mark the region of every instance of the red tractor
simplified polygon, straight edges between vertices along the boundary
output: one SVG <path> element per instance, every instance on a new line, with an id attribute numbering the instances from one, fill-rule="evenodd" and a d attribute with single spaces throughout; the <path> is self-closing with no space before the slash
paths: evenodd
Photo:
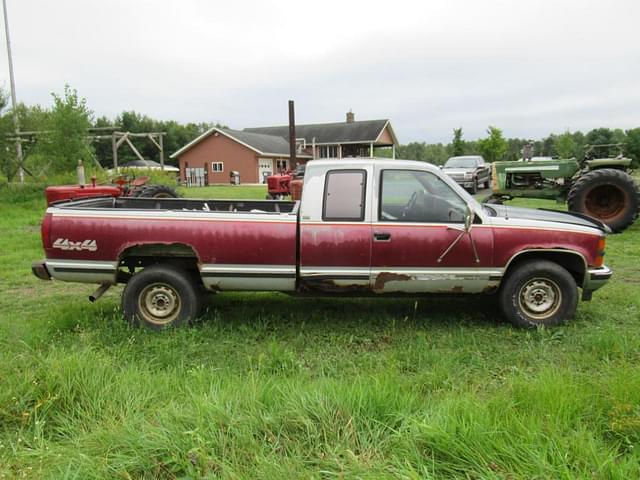
<path id="1" fill-rule="evenodd" d="M 87 198 L 103 196 L 120 197 L 170 198 L 177 198 L 178 196 L 174 189 L 165 185 L 148 185 L 149 177 L 145 176 L 134 178 L 127 175 L 122 175 L 112 180 L 112 184 L 102 185 L 96 183 L 96 178 L 92 176 L 91 184 L 86 184 L 55 186 L 46 187 L 45 193 L 47 204 L 50 205 L 55 202 L 81 198 Z"/>
<path id="2" fill-rule="evenodd" d="M 300 200 L 301 197 L 305 165 L 299 165 L 296 170 L 274 175 L 267 177 L 267 182 L 268 192 L 267 199 L 272 199 L 281 200 L 290 195 L 292 200 Z"/>

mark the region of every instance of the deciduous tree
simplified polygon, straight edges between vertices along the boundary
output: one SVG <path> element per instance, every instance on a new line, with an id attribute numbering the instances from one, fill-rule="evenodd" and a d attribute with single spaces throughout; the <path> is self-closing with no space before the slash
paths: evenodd
<path id="1" fill-rule="evenodd" d="M 554 147 L 557 154 L 560 158 L 569 158 L 576 157 L 576 143 L 574 139 L 573 134 L 567 130 L 563 133 L 555 137 Z"/>
<path id="2" fill-rule="evenodd" d="M 501 160 L 506 152 L 508 146 L 506 141 L 503 136 L 502 131 L 498 128 L 494 126 L 489 126 L 487 130 L 487 137 L 478 141 L 478 147 L 482 155 L 487 162 L 492 162 Z"/>
<path id="3" fill-rule="evenodd" d="M 93 150 L 87 138 L 88 130 L 91 126 L 93 112 L 87 108 L 86 99 L 79 97 L 75 89 L 65 85 L 63 95 L 52 93 L 54 104 L 49 117 L 49 133 L 40 140 L 39 152 L 44 155 L 50 163 L 51 171 L 69 172 L 73 170 L 77 164 L 78 160 L 82 160 L 86 163 L 93 159 Z"/>

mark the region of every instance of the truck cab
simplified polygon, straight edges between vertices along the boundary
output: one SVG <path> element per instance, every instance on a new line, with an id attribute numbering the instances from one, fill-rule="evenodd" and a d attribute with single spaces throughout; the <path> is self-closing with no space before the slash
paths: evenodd
<path id="1" fill-rule="evenodd" d="M 324 290 L 369 291 L 375 293 L 476 293 L 497 287 L 501 272 L 493 267 L 493 237 L 491 229 L 474 229 L 473 236 L 466 234 L 465 221 L 470 214 L 474 225 L 486 225 L 490 222 L 475 200 L 435 167 L 427 163 L 380 160 L 374 162 L 365 160 L 346 160 L 313 162 L 307 167 L 300 211 L 300 280 L 304 286 Z"/>

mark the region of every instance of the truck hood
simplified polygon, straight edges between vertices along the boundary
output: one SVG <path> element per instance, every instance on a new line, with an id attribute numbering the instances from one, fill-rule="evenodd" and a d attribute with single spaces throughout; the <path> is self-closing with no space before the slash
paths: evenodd
<path id="1" fill-rule="evenodd" d="M 473 168 L 443 167 L 443 171 L 448 174 L 458 174 L 471 173 L 475 170 Z"/>
<path id="2" fill-rule="evenodd" d="M 525 220 L 560 223 L 584 226 L 598 229 L 605 233 L 611 233 L 609 227 L 602 222 L 589 216 L 573 212 L 564 212 L 547 209 L 533 209 L 494 204 L 486 205 L 482 205 L 495 211 L 497 217 L 507 218 L 517 220 Z"/>

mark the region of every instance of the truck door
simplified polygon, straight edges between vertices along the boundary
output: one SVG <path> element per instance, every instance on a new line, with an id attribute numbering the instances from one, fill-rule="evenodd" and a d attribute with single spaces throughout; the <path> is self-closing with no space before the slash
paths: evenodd
<path id="1" fill-rule="evenodd" d="M 301 202 L 300 225 L 300 276 L 302 288 L 334 292 L 368 290 L 370 281 L 371 242 L 371 181 L 373 170 L 372 165 L 363 165 L 363 168 L 333 168 L 329 166 L 323 169 L 308 169 L 305 175 L 305 185 Z"/>
<path id="2" fill-rule="evenodd" d="M 465 233 L 464 220 L 467 207 L 466 201 L 438 175 L 429 171 L 382 169 L 376 168 L 376 210 L 372 223 L 372 255 L 371 288 L 378 293 L 397 292 L 420 293 L 434 292 L 445 293 L 479 292 L 498 284 L 500 273 L 491 268 L 492 262 L 493 236 L 491 228 L 483 228 L 479 225 L 474 225 L 469 234 Z M 477 256 L 472 245 L 471 238 L 475 243 Z"/>

